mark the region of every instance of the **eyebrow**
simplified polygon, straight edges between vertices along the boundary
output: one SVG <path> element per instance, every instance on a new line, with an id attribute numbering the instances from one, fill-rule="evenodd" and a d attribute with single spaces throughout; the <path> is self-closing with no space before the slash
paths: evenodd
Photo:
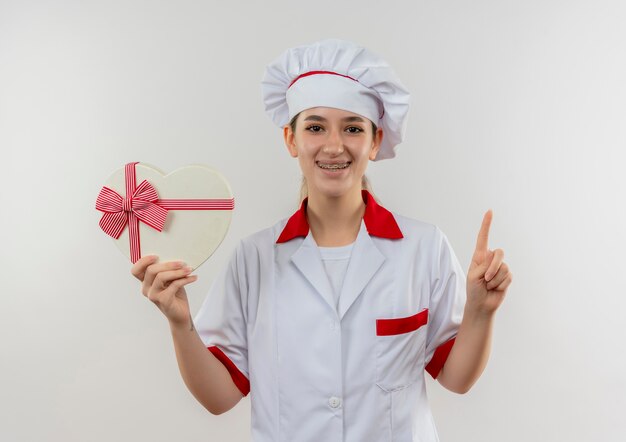
<path id="1" fill-rule="evenodd" d="M 326 118 L 316 115 L 310 115 L 303 120 L 306 121 L 319 121 L 324 122 L 328 120 Z M 342 119 L 343 121 L 348 122 L 365 122 L 363 118 L 356 116 L 350 116 Z"/>

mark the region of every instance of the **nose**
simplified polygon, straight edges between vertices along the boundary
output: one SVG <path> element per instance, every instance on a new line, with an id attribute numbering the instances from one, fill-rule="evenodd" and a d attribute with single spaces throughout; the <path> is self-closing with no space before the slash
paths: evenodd
<path id="1" fill-rule="evenodd" d="M 336 130 L 330 130 L 323 149 L 323 152 L 330 155 L 337 155 L 341 154 L 344 150 L 343 141 L 340 131 Z"/>

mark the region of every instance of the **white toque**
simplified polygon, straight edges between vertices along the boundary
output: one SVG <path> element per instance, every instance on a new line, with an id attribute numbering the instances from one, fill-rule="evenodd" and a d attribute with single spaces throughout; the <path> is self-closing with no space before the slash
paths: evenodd
<path id="1" fill-rule="evenodd" d="M 261 84 L 265 110 L 276 125 L 283 127 L 296 115 L 303 110 L 320 106 L 341 109 L 364 116 L 383 129 L 383 142 L 375 160 L 395 157 L 395 148 L 404 138 L 409 107 L 410 95 L 387 62 L 363 47 L 351 42 L 337 39 L 326 39 L 314 43 L 289 49 L 266 67 L 265 74 Z"/>

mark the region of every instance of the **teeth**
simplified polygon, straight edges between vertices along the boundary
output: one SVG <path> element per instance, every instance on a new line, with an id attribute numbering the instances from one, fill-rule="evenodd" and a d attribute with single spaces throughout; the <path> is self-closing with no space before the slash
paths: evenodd
<path id="1" fill-rule="evenodd" d="M 318 163 L 318 166 L 324 169 L 335 170 L 347 168 L 350 164 L 350 162 L 346 162 L 348 163 L 332 164 L 326 164 Z"/>

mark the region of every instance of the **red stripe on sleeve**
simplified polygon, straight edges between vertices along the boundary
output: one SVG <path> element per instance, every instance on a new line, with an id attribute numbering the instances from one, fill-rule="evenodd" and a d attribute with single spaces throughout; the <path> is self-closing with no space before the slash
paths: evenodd
<path id="1" fill-rule="evenodd" d="M 248 379 L 226 355 L 216 346 L 212 346 L 207 348 L 226 368 L 229 372 L 235 384 L 244 396 L 248 395 L 250 391 L 250 384 Z"/>
<path id="2" fill-rule="evenodd" d="M 453 346 L 455 341 L 455 337 L 440 345 L 436 350 L 431 360 L 425 369 L 434 379 L 436 379 L 444 365 Z"/>

